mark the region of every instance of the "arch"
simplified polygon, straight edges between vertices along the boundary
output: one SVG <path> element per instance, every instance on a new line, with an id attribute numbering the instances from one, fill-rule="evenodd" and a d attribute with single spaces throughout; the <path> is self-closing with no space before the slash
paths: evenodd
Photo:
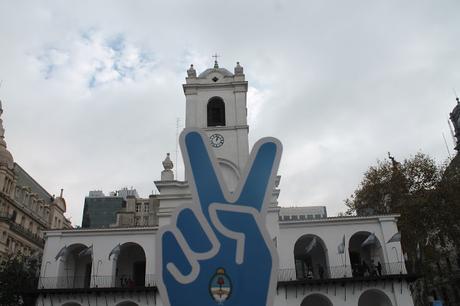
<path id="1" fill-rule="evenodd" d="M 393 305 L 390 299 L 385 293 L 380 290 L 376 289 L 369 289 L 362 293 L 358 301 L 358 306 L 393 306 Z"/>
<path id="2" fill-rule="evenodd" d="M 126 301 L 121 302 L 117 304 L 115 305 L 117 306 L 138 306 L 138 304 L 132 301 L 128 300 Z"/>
<path id="3" fill-rule="evenodd" d="M 222 172 L 221 172 L 226 184 L 227 184 L 228 190 L 232 192 L 235 191 L 238 184 L 240 180 L 240 172 L 239 174 L 238 168 L 234 163 L 226 159 L 218 158 L 218 163 L 220 167 Z"/>
<path id="4" fill-rule="evenodd" d="M 321 279 L 330 277 L 330 274 L 328 260 L 328 252 L 323 240 L 319 236 L 311 234 L 305 234 L 296 241 L 294 248 L 294 254 L 296 274 L 297 279 Z"/>
<path id="5" fill-rule="evenodd" d="M 115 282 L 118 287 L 141 287 L 145 286 L 146 258 L 144 249 L 139 244 L 132 242 L 128 242 L 120 245 L 120 252 L 117 259 L 116 266 L 116 282 Z"/>
<path id="6" fill-rule="evenodd" d="M 301 306 L 333 306 L 333 305 L 329 298 L 324 295 L 316 293 L 312 294 L 311 294 L 304 298 L 303 302 L 302 300 Z"/>
<path id="7" fill-rule="evenodd" d="M 76 302 L 67 302 L 61 305 L 62 306 L 81 306 L 81 304 Z"/>
<path id="8" fill-rule="evenodd" d="M 358 231 L 350 237 L 348 247 L 349 255 L 353 276 L 357 277 L 370 276 L 377 276 L 385 271 L 379 270 L 376 267 L 380 261 L 382 265 L 384 261 L 382 248 L 379 239 L 374 234 L 367 231 Z M 368 244 L 364 246 L 362 244 L 372 235 L 374 235 L 372 241 Z"/>
<path id="9" fill-rule="evenodd" d="M 225 108 L 225 104 L 222 98 L 218 97 L 213 97 L 208 101 L 207 108 L 207 125 L 208 127 L 215 126 L 225 126 L 226 124 Z"/>
<path id="10" fill-rule="evenodd" d="M 58 288 L 88 288 L 91 282 L 92 266 L 92 254 L 82 254 L 80 253 L 89 247 L 80 243 L 69 245 L 65 254 L 60 260 L 58 271 L 58 282 L 57 284 Z"/>

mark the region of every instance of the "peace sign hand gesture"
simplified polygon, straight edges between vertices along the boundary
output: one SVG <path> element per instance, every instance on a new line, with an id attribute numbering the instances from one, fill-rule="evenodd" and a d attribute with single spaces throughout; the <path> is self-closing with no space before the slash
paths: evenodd
<path id="1" fill-rule="evenodd" d="M 226 305 L 233 306 L 269 306 L 273 304 L 273 298 L 276 287 L 276 274 L 278 266 L 278 257 L 266 227 L 266 214 L 273 189 L 282 149 L 280 142 L 273 138 L 263 138 L 256 143 L 251 154 L 249 164 L 241 179 L 239 186 L 233 194 L 228 192 L 211 148 L 207 143 L 207 137 L 196 129 L 186 129 L 181 133 L 180 142 L 194 203 L 181 207 L 173 214 L 170 225 L 160 228 L 157 240 L 157 272 L 160 276 L 158 285 L 163 302 L 168 306 L 187 306 L 191 305 L 204 306 Z"/>

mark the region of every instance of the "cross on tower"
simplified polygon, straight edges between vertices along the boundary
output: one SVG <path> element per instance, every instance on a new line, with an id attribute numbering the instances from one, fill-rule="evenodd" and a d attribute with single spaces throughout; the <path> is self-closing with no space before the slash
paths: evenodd
<path id="1" fill-rule="evenodd" d="M 216 54 L 212 56 L 215 60 L 214 64 L 214 68 L 216 69 L 219 68 L 217 60 L 218 57 L 220 57 L 217 53 Z"/>
<path id="2" fill-rule="evenodd" d="M 215 60 L 216 62 L 217 60 L 217 58 L 221 56 L 216 53 L 213 55 L 212 56 Z"/>

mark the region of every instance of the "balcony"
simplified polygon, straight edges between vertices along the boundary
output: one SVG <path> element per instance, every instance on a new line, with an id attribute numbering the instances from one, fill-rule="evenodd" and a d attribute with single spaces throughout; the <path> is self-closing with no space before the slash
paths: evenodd
<path id="1" fill-rule="evenodd" d="M 2 212 L 0 215 L 0 220 L 5 222 L 9 224 L 9 228 L 14 232 L 22 236 L 30 241 L 34 243 L 41 248 L 45 247 L 44 246 L 44 239 L 39 236 L 39 235 L 32 233 L 32 232 L 21 225 L 17 223 L 12 220 L 12 216 Z"/>
<path id="2" fill-rule="evenodd" d="M 39 291 L 56 291 L 60 292 L 91 291 L 128 291 L 132 290 L 135 291 L 156 290 L 156 279 L 154 274 L 147 274 L 144 280 L 137 283 L 133 280 L 135 278 L 124 276 L 126 277 L 119 278 L 111 275 L 109 276 L 95 276 L 89 277 L 81 276 L 65 277 L 67 276 L 55 277 L 40 277 L 38 284 Z"/>
<path id="3" fill-rule="evenodd" d="M 354 267 L 352 270 L 350 266 L 335 266 L 327 267 L 321 275 L 313 272 L 301 275 L 294 269 L 280 269 L 278 273 L 278 285 L 283 284 L 295 284 L 299 283 L 303 284 L 308 283 L 323 283 L 332 282 L 378 280 L 383 279 L 406 278 L 413 278 L 413 275 L 408 275 L 405 269 L 405 266 L 403 262 L 390 263 L 382 264 L 382 268 L 380 271 L 376 268 L 362 267 Z"/>
<path id="4" fill-rule="evenodd" d="M 81 276 L 65 277 L 40 277 L 38 284 L 39 291 L 50 292 L 71 292 L 80 291 L 84 292 L 91 291 L 145 291 L 156 290 L 156 275 L 152 274 L 147 274 L 144 279 L 137 283 L 131 277 L 99 276 L 85 277 Z M 328 283 L 350 281 L 371 281 L 406 278 L 405 279 L 413 277 L 405 272 L 404 267 L 404 263 L 399 262 L 383 264 L 381 272 L 376 271 L 371 273 L 359 274 L 353 274 L 349 266 L 337 266 L 326 269 L 322 278 L 316 275 L 298 277 L 295 269 L 279 269 L 278 276 L 278 285 L 301 284 L 311 284 Z"/>

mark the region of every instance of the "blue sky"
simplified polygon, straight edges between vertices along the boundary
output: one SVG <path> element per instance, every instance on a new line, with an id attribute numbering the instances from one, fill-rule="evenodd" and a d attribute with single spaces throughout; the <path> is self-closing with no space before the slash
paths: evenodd
<path id="1" fill-rule="evenodd" d="M 281 205 L 326 205 L 330 216 L 345 210 L 343 201 L 356 188 L 368 166 L 386 157 L 388 150 L 399 160 L 420 151 L 430 154 L 441 163 L 448 157 L 443 135 L 447 138 L 449 149 L 454 153 L 446 118 L 456 103 L 452 88 L 460 92 L 460 20 L 456 14 L 460 9 L 459 1 L 320 1 L 196 1 L 148 1 L 80 1 L 71 5 L 67 2 L 51 1 L 21 2 L 0 1 L 0 36 L 2 43 L 0 62 L 0 95 L 5 111 L 3 116 L 8 146 L 15 159 L 49 191 L 57 194 L 62 187 L 68 202 L 68 214 L 75 224 L 80 224 L 84 197 L 89 190 L 101 189 L 107 192 L 126 186 L 135 186 L 143 197 L 155 189 L 153 182 L 160 177 L 161 163 L 168 151 L 175 155 L 177 117 L 183 121 L 185 108 L 182 87 L 187 69 L 193 62 L 198 73 L 213 65 L 211 54 L 220 53 L 219 64 L 231 71 L 238 60 L 243 65 L 250 88 L 248 99 L 251 144 L 266 135 L 278 137 L 284 144 L 284 154 L 281 164 Z"/>

